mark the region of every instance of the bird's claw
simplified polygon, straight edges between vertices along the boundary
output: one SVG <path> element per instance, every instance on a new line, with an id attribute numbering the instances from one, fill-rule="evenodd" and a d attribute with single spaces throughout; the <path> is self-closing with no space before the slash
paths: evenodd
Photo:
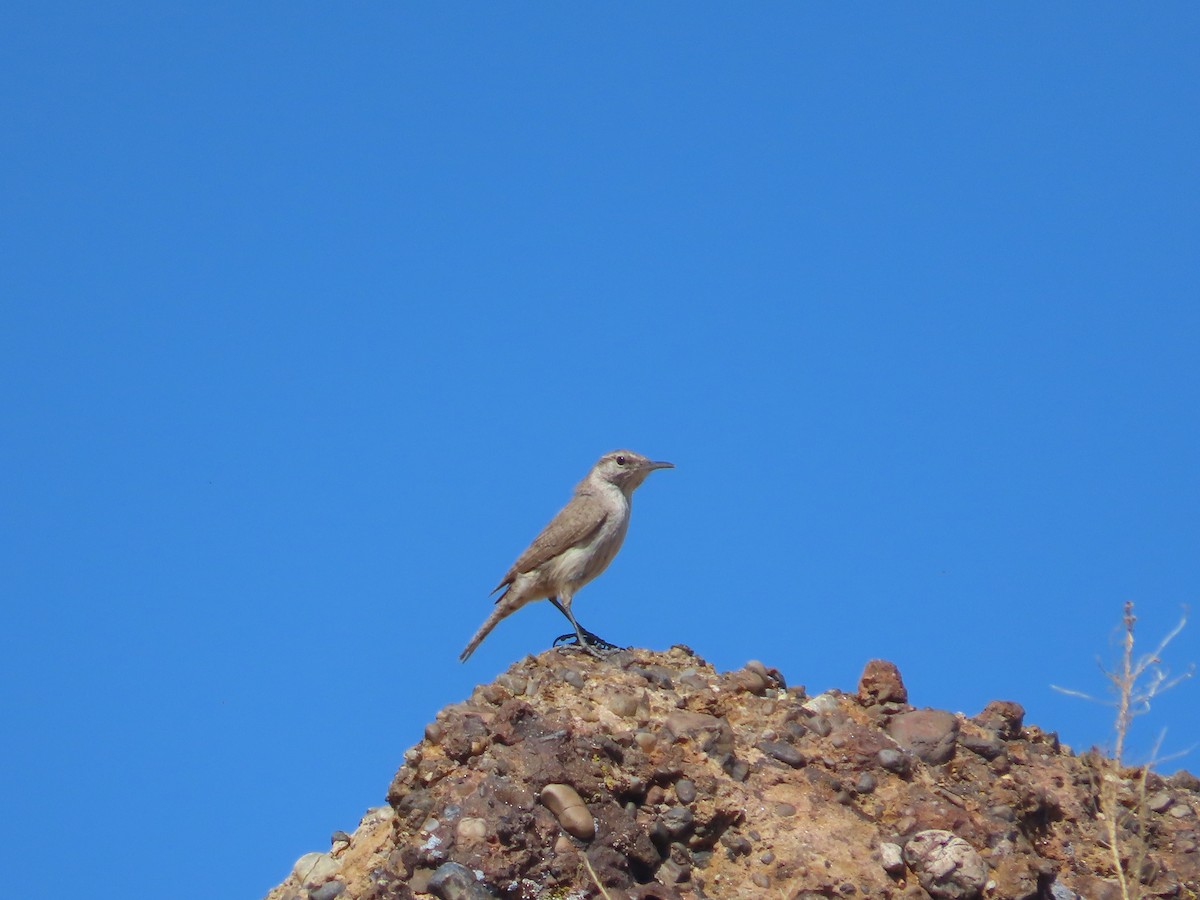
<path id="1" fill-rule="evenodd" d="M 588 630 L 582 629 L 584 643 L 580 643 L 579 636 L 574 632 L 564 634 L 557 637 L 553 642 L 552 646 L 576 647 L 597 656 L 620 649 L 618 646 L 604 640 Z"/>

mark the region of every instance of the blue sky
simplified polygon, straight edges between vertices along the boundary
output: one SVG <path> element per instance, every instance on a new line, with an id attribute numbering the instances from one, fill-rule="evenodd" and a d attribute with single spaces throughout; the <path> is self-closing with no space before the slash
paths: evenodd
<path id="1" fill-rule="evenodd" d="M 488 592 L 600 453 L 623 445 L 678 465 L 646 482 L 621 556 L 575 603 L 582 624 L 615 642 L 662 649 L 683 641 L 723 670 L 757 657 L 810 689 L 851 688 L 870 657 L 898 662 L 914 703 L 974 713 L 993 698 L 1023 702 L 1029 719 L 1081 748 L 1110 741 L 1108 710 L 1053 693 L 1051 682 L 1099 693 L 1123 600 L 1136 601 L 1148 646 L 1200 595 L 1200 55 L 1200 7 L 1185 3 L 982 6 L 688 5 L 211 3 L 188 9 L 151 4 L 37 3 L 0 13 L 4 233 L 0 246 L 3 509 L 0 524 L 3 842 L 23 858 L 5 877 L 9 892 L 46 898 L 83 883 L 99 899 L 170 883 L 172 897 L 256 897 L 374 804 L 431 715 L 565 629 L 545 603 L 506 619 L 465 666 L 456 656 L 489 609 Z M 1200 745 L 1199 686 L 1190 682 L 1156 703 L 1131 742 L 1142 755 L 1163 726 L 1169 752 Z M 1200 658 L 1200 623 L 1192 623 L 1167 654 L 1176 671 Z"/>

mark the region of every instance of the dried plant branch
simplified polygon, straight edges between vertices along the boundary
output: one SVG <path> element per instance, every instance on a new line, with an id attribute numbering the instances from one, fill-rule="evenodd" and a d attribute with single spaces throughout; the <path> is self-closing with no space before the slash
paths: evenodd
<path id="1" fill-rule="evenodd" d="M 1151 700 L 1195 674 L 1193 664 L 1182 674 L 1172 677 L 1161 661 L 1166 648 L 1181 633 L 1187 622 L 1186 606 L 1179 621 L 1151 652 L 1138 657 L 1134 655 L 1136 618 L 1133 603 L 1128 600 L 1124 606 L 1122 621 L 1122 645 L 1116 671 L 1102 670 L 1110 683 L 1113 700 L 1102 701 L 1086 693 L 1054 685 L 1050 686 L 1061 693 L 1110 706 L 1115 709 L 1113 754 L 1111 758 L 1101 762 L 1099 802 L 1104 821 L 1105 840 L 1121 892 L 1122 900 L 1139 900 L 1144 894 L 1143 877 L 1149 849 L 1145 826 L 1149 818 L 1146 805 L 1147 779 L 1151 767 L 1164 761 L 1160 753 L 1166 730 L 1161 732 L 1152 749 L 1150 760 L 1138 767 L 1129 781 L 1122 777 L 1126 741 L 1134 719 L 1150 710 Z M 1121 787 L 1128 783 L 1133 792 L 1133 809 L 1124 810 L 1121 803 Z M 1132 825 L 1128 838 L 1122 835 L 1122 825 Z"/>

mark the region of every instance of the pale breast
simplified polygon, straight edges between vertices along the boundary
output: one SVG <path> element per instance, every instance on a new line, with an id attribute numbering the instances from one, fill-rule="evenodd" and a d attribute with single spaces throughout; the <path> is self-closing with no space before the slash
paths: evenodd
<path id="1" fill-rule="evenodd" d="M 619 512 L 609 516 L 604 526 L 600 529 L 586 543 L 567 549 L 546 565 L 547 575 L 555 585 L 569 585 L 574 589 L 578 589 L 602 573 L 614 559 L 622 544 L 628 529 L 629 508 L 624 497 L 619 494 Z"/>

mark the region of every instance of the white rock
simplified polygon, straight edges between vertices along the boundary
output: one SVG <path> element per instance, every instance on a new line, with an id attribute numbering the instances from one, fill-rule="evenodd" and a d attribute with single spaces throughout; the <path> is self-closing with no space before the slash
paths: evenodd
<path id="1" fill-rule="evenodd" d="M 340 862 L 327 853 L 311 852 L 299 858 L 293 868 L 293 875 L 303 887 L 310 889 L 320 886 L 335 877 L 340 870 Z"/>
<path id="2" fill-rule="evenodd" d="M 888 842 L 884 842 L 879 845 L 882 866 L 886 872 L 892 875 L 898 875 L 904 872 L 905 866 L 902 854 L 902 849 L 899 845 Z"/>
<path id="3" fill-rule="evenodd" d="M 917 875 L 921 885 L 931 896 L 945 900 L 968 900 L 979 895 L 987 881 L 987 867 L 977 851 L 966 841 L 948 831 L 932 829 L 918 833 L 905 845 L 903 856 L 908 865 Z"/>

